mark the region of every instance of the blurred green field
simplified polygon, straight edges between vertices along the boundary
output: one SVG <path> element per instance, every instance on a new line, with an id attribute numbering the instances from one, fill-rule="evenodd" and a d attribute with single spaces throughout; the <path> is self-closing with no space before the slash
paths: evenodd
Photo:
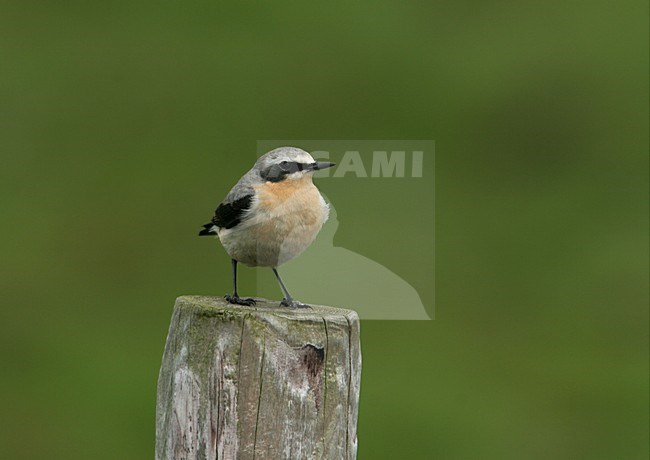
<path id="1" fill-rule="evenodd" d="M 174 299 L 181 294 L 223 294 L 229 287 L 229 264 L 223 251 L 194 235 L 239 175 L 249 167 L 259 139 L 430 139 L 436 142 L 435 291 L 423 301 L 437 315 L 434 321 L 367 321 L 362 324 L 363 371 L 359 426 L 359 459 L 648 459 L 648 2 L 598 0 L 590 2 L 360 2 L 352 4 L 169 2 L 3 2 L 0 17 L 0 283 L 0 313 L 0 459 L 141 459 L 153 457 L 156 379 Z M 402 224 L 389 215 L 401 198 L 376 182 L 322 181 L 318 184 L 336 205 L 340 224 L 333 243 L 381 261 L 418 287 L 433 284 L 431 273 L 405 261 L 397 251 Z M 242 291 L 254 289 L 253 270 L 246 270 Z M 384 222 L 376 211 L 389 203 Z"/>

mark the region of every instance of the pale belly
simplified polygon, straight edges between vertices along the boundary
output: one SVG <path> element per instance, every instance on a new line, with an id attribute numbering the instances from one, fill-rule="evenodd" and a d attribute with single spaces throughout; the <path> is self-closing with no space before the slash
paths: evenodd
<path id="1" fill-rule="evenodd" d="M 223 246 L 233 259 L 250 266 L 276 267 L 298 256 L 311 245 L 329 215 L 329 208 L 314 185 L 310 184 L 298 193 L 282 196 L 282 200 L 277 200 L 273 190 L 261 190 L 251 209 L 251 218 L 233 229 L 221 229 L 218 235 Z"/>

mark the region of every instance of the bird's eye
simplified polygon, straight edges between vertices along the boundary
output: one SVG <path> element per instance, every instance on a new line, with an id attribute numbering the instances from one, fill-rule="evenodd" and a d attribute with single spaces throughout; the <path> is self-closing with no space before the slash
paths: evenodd
<path id="1" fill-rule="evenodd" d="M 282 161 L 280 164 L 283 166 L 285 166 L 289 164 L 289 162 L 287 161 Z"/>

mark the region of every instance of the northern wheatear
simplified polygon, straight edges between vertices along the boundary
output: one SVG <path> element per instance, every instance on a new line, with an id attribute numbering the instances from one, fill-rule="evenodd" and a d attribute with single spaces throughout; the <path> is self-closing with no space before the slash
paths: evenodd
<path id="1" fill-rule="evenodd" d="M 254 298 L 240 299 L 237 289 L 237 262 L 254 267 L 271 267 L 284 295 L 281 305 L 293 308 L 308 306 L 293 299 L 280 277 L 277 267 L 301 254 L 314 240 L 329 215 L 329 207 L 311 180 L 314 172 L 335 165 L 328 162 L 318 162 L 306 151 L 292 147 L 282 147 L 271 151 L 260 157 L 252 168 L 239 180 L 216 210 L 211 222 L 203 226 L 200 236 L 216 235 L 232 260 L 233 286 L 233 295 L 226 295 L 225 299 L 234 304 L 255 305 Z"/>

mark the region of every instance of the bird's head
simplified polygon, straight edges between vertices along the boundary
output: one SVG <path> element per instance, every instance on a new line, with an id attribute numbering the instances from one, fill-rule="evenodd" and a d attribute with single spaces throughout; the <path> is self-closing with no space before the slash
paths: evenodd
<path id="1" fill-rule="evenodd" d="M 307 152 L 301 149 L 293 147 L 280 147 L 265 154 L 258 159 L 255 166 L 263 180 L 274 182 L 279 182 L 285 180 L 296 180 L 312 174 L 316 171 L 334 166 L 334 163 L 326 162 L 316 162 L 312 156 Z"/>

